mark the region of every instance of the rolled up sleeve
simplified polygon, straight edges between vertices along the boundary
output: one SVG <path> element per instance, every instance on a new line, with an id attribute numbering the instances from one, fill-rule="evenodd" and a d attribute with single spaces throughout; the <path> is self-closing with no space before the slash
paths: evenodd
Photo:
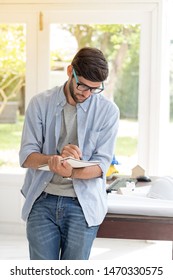
<path id="1" fill-rule="evenodd" d="M 22 167 L 26 159 L 31 153 L 36 152 L 41 153 L 42 151 L 43 137 L 43 129 L 41 117 L 41 111 L 37 102 L 38 101 L 33 98 L 30 103 L 26 112 L 21 142 L 21 145 L 19 153 L 19 162 Z"/>

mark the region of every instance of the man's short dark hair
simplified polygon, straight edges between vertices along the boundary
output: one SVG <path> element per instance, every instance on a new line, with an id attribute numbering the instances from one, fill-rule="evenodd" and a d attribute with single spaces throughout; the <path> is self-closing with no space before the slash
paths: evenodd
<path id="1" fill-rule="evenodd" d="M 95 82 L 101 82 L 107 79 L 108 73 L 109 72 L 108 68 L 108 64 L 103 54 L 100 50 L 96 48 L 84 47 L 77 52 L 73 59 L 71 63 L 75 70 L 77 75 L 83 77 L 88 80 Z"/>

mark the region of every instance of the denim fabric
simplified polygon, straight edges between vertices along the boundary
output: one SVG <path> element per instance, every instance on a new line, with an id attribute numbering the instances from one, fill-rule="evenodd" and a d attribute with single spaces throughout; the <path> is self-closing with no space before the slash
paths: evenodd
<path id="1" fill-rule="evenodd" d="M 91 248 L 93 241 L 96 237 L 99 226 L 88 227 L 81 207 L 77 198 L 66 197 L 47 194 L 43 192 L 39 198 L 35 202 L 28 218 L 27 223 L 27 237 L 29 242 L 30 258 L 32 260 L 85 260 L 89 258 Z"/>

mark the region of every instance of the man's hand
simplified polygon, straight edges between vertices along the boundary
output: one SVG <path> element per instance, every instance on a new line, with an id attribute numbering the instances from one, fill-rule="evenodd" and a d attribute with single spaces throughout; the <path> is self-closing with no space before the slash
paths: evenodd
<path id="1" fill-rule="evenodd" d="M 56 156 L 51 156 L 49 160 L 48 159 L 48 163 L 50 171 L 51 171 L 58 174 L 63 177 L 70 177 L 72 175 L 72 171 L 73 169 L 71 165 L 66 161 L 64 160 L 62 161 L 63 158 L 60 156 L 54 155 Z"/>
<path id="2" fill-rule="evenodd" d="M 63 157 L 67 157 L 70 156 L 76 159 L 80 159 L 82 158 L 82 154 L 78 146 L 77 145 L 69 144 L 65 146 L 64 147 L 62 150 L 61 156 Z"/>

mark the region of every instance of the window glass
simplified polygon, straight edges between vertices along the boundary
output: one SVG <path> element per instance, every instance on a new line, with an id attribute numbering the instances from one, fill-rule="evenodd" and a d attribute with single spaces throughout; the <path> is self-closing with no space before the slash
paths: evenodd
<path id="1" fill-rule="evenodd" d="M 24 115 L 25 107 L 24 109 L 25 97 L 25 81 L 26 47 L 26 28 L 25 24 L 19 24 L 0 24 L 0 169 L 5 170 L 14 169 L 19 167 L 18 162 L 18 155 L 21 137 L 21 133 L 23 124 Z"/>

